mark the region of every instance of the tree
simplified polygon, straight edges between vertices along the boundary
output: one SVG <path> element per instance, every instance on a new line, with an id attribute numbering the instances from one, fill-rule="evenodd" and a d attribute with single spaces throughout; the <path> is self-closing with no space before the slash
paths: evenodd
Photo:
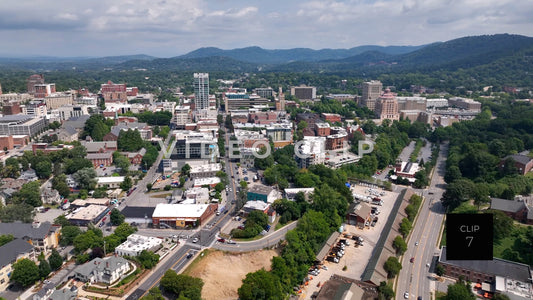
<path id="1" fill-rule="evenodd" d="M 181 169 L 181 174 L 187 176 L 191 175 L 190 174 L 190 172 L 191 168 L 189 164 L 185 164 Z"/>
<path id="2" fill-rule="evenodd" d="M 153 268 L 159 261 L 159 255 L 154 253 L 151 251 L 149 251 L 144 250 L 139 254 L 138 258 L 140 262 L 144 268 L 149 269 Z"/>
<path id="3" fill-rule="evenodd" d="M 20 260 L 13 264 L 13 271 L 11 275 L 10 281 L 17 283 L 24 287 L 32 286 L 36 281 L 38 281 L 40 277 L 39 270 L 38 266 L 32 261 L 26 258 Z"/>
<path id="4" fill-rule="evenodd" d="M 166 291 L 174 294 L 179 297 L 185 297 L 191 300 L 201 300 L 201 291 L 204 284 L 201 279 L 181 274 L 177 274 L 172 270 L 167 270 L 161 280 L 161 287 Z"/>
<path id="5" fill-rule="evenodd" d="M 405 238 L 409 233 L 412 228 L 412 224 L 411 223 L 407 218 L 403 218 L 400 224 L 400 226 L 399 230 L 403 237 Z"/>
<path id="6" fill-rule="evenodd" d="M 384 281 L 382 281 L 378 287 L 378 293 L 383 297 L 379 299 L 389 300 L 394 298 L 395 294 L 391 284 L 388 283 Z"/>
<path id="7" fill-rule="evenodd" d="M 125 217 L 118 209 L 114 208 L 111 212 L 110 216 L 110 220 L 112 225 L 117 226 L 123 223 L 125 219 Z"/>
<path id="8" fill-rule="evenodd" d="M 252 273 L 248 273 L 243 281 L 242 286 L 238 290 L 239 299 L 245 300 L 266 299 L 283 299 L 283 295 L 281 285 L 278 277 L 273 275 L 272 273 L 268 272 L 263 269 L 257 271 Z"/>
<path id="9" fill-rule="evenodd" d="M 120 169 L 121 174 L 127 174 L 131 165 L 130 161 L 126 156 L 121 154 L 117 152 L 116 151 L 113 155 L 113 162 L 116 167 Z"/>
<path id="10" fill-rule="evenodd" d="M 126 191 L 130 189 L 133 185 L 133 183 L 131 177 L 127 176 L 126 176 L 123 182 L 120 184 L 120 188 L 124 191 Z"/>
<path id="11" fill-rule="evenodd" d="M 445 273 L 445 269 L 442 265 L 438 264 L 437 263 L 436 270 L 436 274 L 439 276 L 443 276 Z"/>
<path id="12" fill-rule="evenodd" d="M 63 227 L 69 226 L 71 225 L 69 220 L 63 215 L 61 215 L 54 219 L 54 224 L 57 224 L 62 226 Z"/>
<path id="13" fill-rule="evenodd" d="M 73 174 L 73 177 L 80 187 L 82 189 L 90 190 L 93 189 L 96 184 L 96 177 L 97 175 L 95 170 L 91 167 L 92 168 L 84 168 L 79 170 Z"/>
<path id="14" fill-rule="evenodd" d="M 71 245 L 76 237 L 82 233 L 81 229 L 77 226 L 73 226 L 69 224 L 68 225 L 63 227 L 61 231 L 61 235 L 60 244 L 63 246 Z"/>
<path id="15" fill-rule="evenodd" d="M 143 147 L 144 143 L 141 136 L 139 131 L 137 129 L 133 130 L 124 130 L 120 131 L 117 142 L 118 149 L 122 151 L 133 152 L 140 150 Z"/>
<path id="16" fill-rule="evenodd" d="M 73 242 L 74 248 L 77 253 L 82 253 L 88 249 L 91 248 L 102 245 L 103 241 L 102 237 L 97 235 L 93 230 L 89 230 L 84 233 L 79 235 L 75 238 Z"/>
<path id="17" fill-rule="evenodd" d="M 402 255 L 407 249 L 407 245 L 405 241 L 402 237 L 403 236 L 398 236 L 394 239 L 393 243 L 393 247 L 396 249 L 396 253 L 400 255 Z"/>
<path id="18" fill-rule="evenodd" d="M 162 295 L 160 289 L 156 286 L 149 290 L 149 291 L 147 295 L 141 298 L 141 300 L 165 300 L 165 299 Z"/>
<path id="19" fill-rule="evenodd" d="M 458 281 L 458 282 L 454 284 L 448 285 L 446 300 L 475 300 L 476 298 L 474 294 L 472 292 L 470 286 L 461 280 Z"/>
<path id="20" fill-rule="evenodd" d="M 37 176 L 41 179 L 45 179 L 49 178 L 52 172 L 52 164 L 50 160 L 46 159 L 44 160 L 42 160 L 37 163 L 34 168 Z"/>
<path id="21" fill-rule="evenodd" d="M 39 181 L 34 181 L 24 184 L 19 191 L 13 194 L 12 198 L 12 202 L 15 204 L 25 203 L 34 207 L 42 206 L 42 201 L 40 195 L 40 185 Z"/>
<path id="22" fill-rule="evenodd" d="M 118 225 L 114 232 L 114 234 L 118 236 L 122 241 L 125 241 L 129 235 L 130 235 L 136 232 L 137 230 L 136 228 L 127 223 L 123 223 L 119 225 Z"/>
<path id="23" fill-rule="evenodd" d="M 51 268 L 48 262 L 49 261 L 46 261 L 44 257 L 40 257 L 39 260 L 39 267 L 38 265 L 39 271 L 39 275 L 41 279 L 47 278 L 48 276 L 51 272 Z"/>
<path id="24" fill-rule="evenodd" d="M 513 224 L 513 220 L 503 212 L 498 210 L 487 210 L 483 213 L 491 213 L 493 217 L 493 230 L 494 240 L 498 241 L 508 236 L 512 233 L 514 225 Z"/>
<path id="25" fill-rule="evenodd" d="M 387 260 L 384 264 L 384 268 L 386 272 L 387 270 L 388 275 L 386 276 L 389 278 L 394 278 L 399 272 L 402 268 L 402 266 L 401 264 L 396 257 L 392 256 L 387 259 Z"/>
<path id="26" fill-rule="evenodd" d="M 52 270 L 57 270 L 61 267 L 63 263 L 63 259 L 59 253 L 56 249 L 52 249 L 52 252 L 49 258 L 48 259 L 49 264 Z"/>
<path id="27" fill-rule="evenodd" d="M 0 246 L 2 246 L 14 240 L 14 236 L 10 234 L 6 234 L 8 235 L 0 235 Z"/>
<path id="28" fill-rule="evenodd" d="M 66 181 L 66 175 L 64 174 L 59 174 L 52 179 L 52 188 L 58 191 L 58 192 L 62 197 L 67 198 L 70 194 L 70 189 Z"/>

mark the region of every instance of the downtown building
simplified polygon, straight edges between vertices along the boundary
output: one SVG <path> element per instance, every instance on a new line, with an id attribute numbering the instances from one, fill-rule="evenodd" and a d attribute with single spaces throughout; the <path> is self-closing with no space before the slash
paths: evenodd
<path id="1" fill-rule="evenodd" d="M 195 99 L 194 97 L 195 110 L 209 109 L 209 73 L 194 73 L 194 93 Z"/>
<path id="2" fill-rule="evenodd" d="M 381 82 L 372 80 L 373 81 L 368 82 L 364 82 L 362 88 L 361 106 L 365 106 L 371 110 L 374 110 L 375 108 L 376 103 L 377 99 L 381 96 L 383 86 Z"/>

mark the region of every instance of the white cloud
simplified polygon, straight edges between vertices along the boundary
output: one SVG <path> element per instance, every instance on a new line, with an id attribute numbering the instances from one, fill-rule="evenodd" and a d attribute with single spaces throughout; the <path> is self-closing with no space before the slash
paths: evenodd
<path id="1" fill-rule="evenodd" d="M 533 0 L 311 0 L 282 0 L 257 1 L 243 0 L 116 0 L 111 2 L 103 0 L 80 1 L 62 0 L 40 0 L 37 6 L 34 1 L 2 0 L 2 9 L 0 13 L 0 38 L 4 44 L 1 51 L 11 51 L 16 54 L 34 50 L 22 38 L 33 41 L 43 49 L 59 52 L 55 55 L 96 55 L 142 53 L 169 56 L 181 54 L 199 47 L 214 46 L 226 49 L 254 45 L 270 48 L 308 47 L 313 48 L 346 48 L 368 44 L 393 45 L 417 45 L 470 35 L 491 34 L 504 32 L 529 35 L 533 32 Z M 45 37 L 56 36 L 59 31 L 65 41 L 77 40 L 84 41 L 77 47 L 71 43 L 64 47 L 60 46 L 61 41 Z"/>

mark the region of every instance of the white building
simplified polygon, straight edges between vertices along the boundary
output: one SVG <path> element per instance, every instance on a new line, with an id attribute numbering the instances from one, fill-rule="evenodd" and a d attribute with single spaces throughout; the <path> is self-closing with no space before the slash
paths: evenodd
<path id="1" fill-rule="evenodd" d="M 184 204 L 208 204 L 210 201 L 209 193 L 209 189 L 207 188 L 199 187 L 195 187 L 185 191 L 185 198 Z"/>
<path id="2" fill-rule="evenodd" d="M 427 99 L 427 105 L 426 103 L 427 108 L 436 108 L 447 107 L 448 105 L 448 100 L 444 98 L 438 98 L 434 99 Z"/>
<path id="3" fill-rule="evenodd" d="M 91 261 L 79 266 L 75 270 L 75 277 L 82 282 L 97 283 L 111 284 L 115 282 L 119 279 L 131 269 L 129 262 L 125 258 L 114 256 L 104 258 L 96 258 Z"/>
<path id="4" fill-rule="evenodd" d="M 334 156 L 332 155 L 325 159 L 327 159 L 327 163 L 330 167 L 334 168 L 338 168 L 342 166 L 343 165 L 354 163 L 359 161 L 361 157 L 346 151 L 345 153 L 338 153 L 338 154 Z"/>
<path id="5" fill-rule="evenodd" d="M 304 142 L 297 151 L 302 155 L 296 155 L 296 160 L 298 164 L 299 168 L 307 168 L 312 165 L 319 164 L 324 164 L 326 155 L 325 149 L 326 141 L 326 137 L 319 137 L 305 136 L 303 140 Z"/>
<path id="6" fill-rule="evenodd" d="M 212 164 L 211 163 L 209 164 L 201 165 L 197 165 L 191 166 L 190 173 L 190 177 L 193 179 L 204 177 L 212 177 L 216 176 L 216 173 L 222 169 L 220 163 L 216 163 Z"/>
<path id="7" fill-rule="evenodd" d="M 98 177 L 97 180 L 97 188 L 103 187 L 112 188 L 119 188 L 121 183 L 124 181 L 125 177 L 123 176 L 109 176 L 107 177 Z"/>
<path id="8" fill-rule="evenodd" d="M 121 256 L 130 256 L 134 257 L 139 255 L 143 250 L 150 251 L 154 252 L 158 250 L 163 242 L 163 239 L 155 237 L 149 237 L 136 234 L 131 234 L 126 241 L 115 248 L 115 253 Z"/>
<path id="9" fill-rule="evenodd" d="M 288 188 L 284 189 L 285 195 L 285 197 L 289 200 L 294 201 L 297 193 L 298 194 L 300 192 L 304 193 L 304 194 L 306 197 L 314 192 L 315 187 L 310 187 L 312 188 Z"/>
<path id="10" fill-rule="evenodd" d="M 195 178 L 194 181 L 194 187 L 202 187 L 208 185 L 211 187 L 213 187 L 222 181 L 220 179 L 219 177 L 206 177 L 204 178 Z"/>

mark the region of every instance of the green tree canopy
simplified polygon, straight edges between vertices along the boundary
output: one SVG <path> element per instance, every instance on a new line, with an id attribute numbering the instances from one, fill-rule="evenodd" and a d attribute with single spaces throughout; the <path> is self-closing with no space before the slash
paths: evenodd
<path id="1" fill-rule="evenodd" d="M 252 273 L 248 273 L 243 281 L 242 286 L 238 290 L 239 298 L 243 300 L 257 300 L 262 299 L 266 300 L 275 299 L 283 299 L 283 295 L 280 282 L 278 278 L 271 273 L 262 269 Z"/>
<path id="2" fill-rule="evenodd" d="M 37 265 L 32 261 L 26 258 L 20 260 L 13 264 L 13 271 L 11 275 L 10 280 L 21 285 L 21 286 L 26 287 L 30 286 L 36 282 L 40 277 L 39 269 Z"/>

